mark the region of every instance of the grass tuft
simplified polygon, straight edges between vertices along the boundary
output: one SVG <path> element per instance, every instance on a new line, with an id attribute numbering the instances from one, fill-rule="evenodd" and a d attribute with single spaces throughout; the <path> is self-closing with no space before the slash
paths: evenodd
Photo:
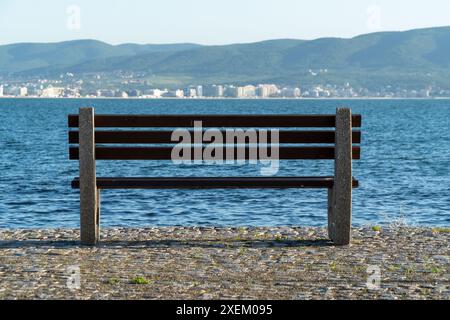
<path id="1" fill-rule="evenodd" d="M 338 266 L 336 262 L 331 262 L 329 266 L 331 271 L 336 272 L 338 270 Z"/>
<path id="2" fill-rule="evenodd" d="M 401 268 L 401 266 L 396 264 L 392 265 L 389 265 L 388 268 L 389 271 L 394 272 L 399 271 Z"/>
<path id="3" fill-rule="evenodd" d="M 450 227 L 443 227 L 439 228 L 434 228 L 431 230 L 435 233 L 450 233 Z"/>
<path id="4" fill-rule="evenodd" d="M 109 279 L 108 283 L 112 285 L 118 284 L 120 281 L 118 278 L 112 278 L 110 279 Z"/>
<path id="5" fill-rule="evenodd" d="M 151 282 L 143 277 L 136 277 L 132 279 L 131 278 L 131 283 L 141 285 L 146 285 L 150 283 Z"/>
<path id="6" fill-rule="evenodd" d="M 430 273 L 437 274 L 443 273 L 443 269 L 440 268 L 436 266 L 432 267 L 431 267 L 430 271 L 432 272 Z"/>

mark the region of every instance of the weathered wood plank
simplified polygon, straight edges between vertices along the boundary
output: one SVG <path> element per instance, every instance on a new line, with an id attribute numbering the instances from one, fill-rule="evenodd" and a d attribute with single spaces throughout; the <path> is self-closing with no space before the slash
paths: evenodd
<path id="1" fill-rule="evenodd" d="M 123 189 L 175 189 L 179 188 L 192 189 L 200 188 L 209 189 L 232 188 L 332 188 L 334 183 L 334 177 L 137 177 L 110 177 L 103 178 L 97 178 L 97 188 L 102 189 L 114 189 L 118 188 Z M 79 188 L 79 179 L 72 180 L 72 188 Z M 358 181 L 354 180 L 353 183 L 354 187 L 358 187 Z"/>
<path id="2" fill-rule="evenodd" d="M 167 127 L 192 127 L 195 121 L 202 121 L 203 127 L 235 127 L 239 128 L 258 127 L 270 127 L 274 128 L 289 127 L 297 128 L 302 127 L 314 127 L 318 128 L 323 127 L 335 128 L 336 115 L 96 115 L 95 122 L 96 127 L 114 127 L 133 128 L 158 127 L 162 128 Z M 69 115 L 68 122 L 69 127 L 76 128 L 79 120 L 78 115 Z M 353 127 L 361 127 L 361 115 L 353 115 Z"/>
<path id="3" fill-rule="evenodd" d="M 96 144 L 171 144 L 175 143 L 171 139 L 172 135 L 172 131 L 95 131 L 95 138 Z M 279 143 L 301 144 L 335 144 L 335 131 L 279 131 Z M 69 144 L 75 144 L 79 143 L 79 135 L 78 131 L 69 131 Z M 352 131 L 352 137 L 353 143 L 357 144 L 361 143 L 361 131 Z M 226 137 L 226 132 L 222 130 L 222 135 Z M 191 136 L 193 136 L 194 132 L 190 131 Z"/>
<path id="4" fill-rule="evenodd" d="M 97 147 L 95 152 L 97 160 L 171 160 L 173 147 Z M 330 160 L 335 158 L 335 147 L 279 147 L 279 160 Z M 258 151 L 256 157 L 250 155 L 249 147 L 245 147 L 245 155 L 242 160 L 266 160 L 270 158 L 260 156 Z M 72 160 L 78 160 L 79 156 L 79 147 L 71 147 L 69 151 L 71 161 Z M 360 159 L 360 147 L 353 147 L 352 155 L 354 159 Z M 226 155 L 227 150 L 234 148 L 232 147 L 223 147 L 223 154 Z M 191 147 L 191 156 L 187 158 L 193 160 L 194 148 Z M 234 160 L 238 160 L 238 154 L 235 146 Z"/>

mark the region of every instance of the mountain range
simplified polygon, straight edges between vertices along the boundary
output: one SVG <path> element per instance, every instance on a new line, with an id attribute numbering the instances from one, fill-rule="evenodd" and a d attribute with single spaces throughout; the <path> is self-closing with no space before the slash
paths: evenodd
<path id="1" fill-rule="evenodd" d="M 69 72 L 77 74 L 110 73 L 120 71 L 141 72 L 154 78 L 179 79 L 189 84 L 226 83 L 276 83 L 290 85 L 315 84 L 340 84 L 348 82 L 354 84 L 373 88 L 390 85 L 400 85 L 405 87 L 424 86 L 430 85 L 450 88 L 450 27 L 439 27 L 398 32 L 380 32 L 363 35 L 348 39 L 338 38 L 324 38 L 313 40 L 280 39 L 253 43 L 209 46 L 194 44 L 142 45 L 134 44 L 111 45 L 97 40 L 80 40 L 55 43 L 25 43 L 5 45 L 0 46 L 0 76 L 6 77 L 41 76 L 51 77 L 63 73 Z"/>

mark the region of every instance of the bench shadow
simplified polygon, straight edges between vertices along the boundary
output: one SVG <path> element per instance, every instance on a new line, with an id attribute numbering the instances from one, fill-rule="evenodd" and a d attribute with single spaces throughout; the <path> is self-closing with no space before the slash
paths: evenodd
<path id="1" fill-rule="evenodd" d="M 114 249 L 127 248 L 138 248 L 142 249 L 161 248 L 224 248 L 228 249 L 253 248 L 281 248 L 304 247 L 324 247 L 335 246 L 329 239 L 303 240 L 259 240 L 251 239 L 247 240 L 221 239 L 212 239 L 202 240 L 196 239 L 174 240 L 168 239 L 166 240 L 147 240 L 125 241 L 115 240 L 103 241 L 95 247 L 98 248 Z M 13 249 L 30 248 L 53 249 L 70 249 L 89 248 L 86 246 L 82 246 L 79 241 L 57 240 L 0 240 L 0 249 Z"/>

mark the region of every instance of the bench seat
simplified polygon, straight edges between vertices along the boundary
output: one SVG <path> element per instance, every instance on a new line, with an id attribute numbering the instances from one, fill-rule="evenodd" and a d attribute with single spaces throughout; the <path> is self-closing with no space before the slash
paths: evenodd
<path id="1" fill-rule="evenodd" d="M 326 177 L 189 177 L 169 178 L 159 177 L 137 178 L 129 178 L 125 177 L 117 178 L 97 178 L 97 189 L 170 189 L 174 188 L 179 189 L 216 189 L 263 188 L 283 189 L 294 188 L 332 188 L 334 185 L 334 176 L 328 176 Z M 80 185 L 78 177 L 72 181 L 72 188 L 78 189 Z M 353 178 L 353 189 L 359 186 L 358 180 Z"/>

